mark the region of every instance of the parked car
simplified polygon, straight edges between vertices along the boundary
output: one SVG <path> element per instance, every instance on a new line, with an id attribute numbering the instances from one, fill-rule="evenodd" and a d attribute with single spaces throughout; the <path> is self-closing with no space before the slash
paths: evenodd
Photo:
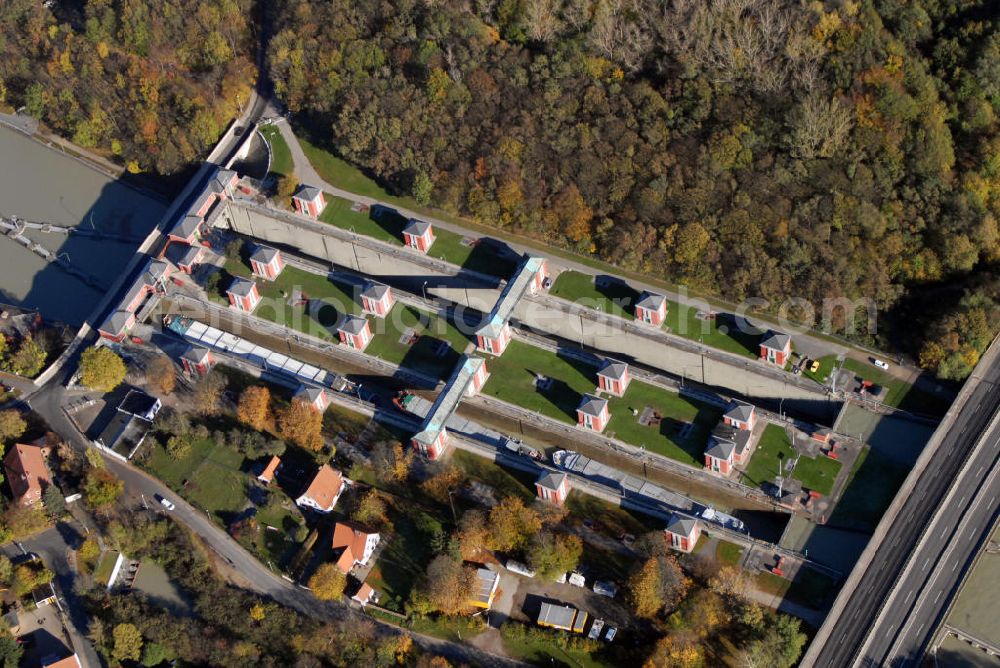
<path id="1" fill-rule="evenodd" d="M 889 364 L 881 359 L 877 359 L 873 359 L 873 364 L 877 367 L 884 370 L 889 370 Z"/>
<path id="2" fill-rule="evenodd" d="M 615 598 L 618 592 L 618 586 L 612 582 L 606 581 L 595 581 L 592 587 L 593 591 L 598 594 L 610 598 Z"/>
<path id="3" fill-rule="evenodd" d="M 569 584 L 582 588 L 586 586 L 586 582 L 585 577 L 581 574 L 577 572 L 570 573 L 568 578 Z"/>
<path id="4" fill-rule="evenodd" d="M 819 360 L 813 360 L 810 365 L 809 367 L 809 371 L 814 374 L 818 372 L 820 367 L 820 363 Z"/>
<path id="5" fill-rule="evenodd" d="M 169 511 L 173 511 L 176 507 L 174 503 L 163 497 L 158 497 L 161 505 Z"/>
<path id="6" fill-rule="evenodd" d="M 612 642 L 617 632 L 617 628 L 608 626 L 605 635 L 605 640 L 608 642 Z"/>
<path id="7" fill-rule="evenodd" d="M 594 640 L 598 639 L 604 626 L 604 621 L 601 619 L 595 619 L 593 623 L 590 631 L 587 638 Z"/>

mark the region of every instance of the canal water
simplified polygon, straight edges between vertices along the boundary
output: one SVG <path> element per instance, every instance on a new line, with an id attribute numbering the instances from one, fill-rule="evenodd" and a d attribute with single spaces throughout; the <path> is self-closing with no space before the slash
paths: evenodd
<path id="1" fill-rule="evenodd" d="M 78 326 L 89 316 L 105 292 L 136 251 L 141 241 L 158 222 L 168 204 L 120 183 L 72 158 L 5 127 L 0 127 L 0 215 L 33 221 L 100 231 L 107 235 L 101 238 L 30 230 L 25 236 L 66 260 L 92 278 L 95 285 L 91 285 L 67 272 L 56 264 L 48 262 L 10 237 L 0 235 L 0 302 L 39 310 L 44 318 Z"/>

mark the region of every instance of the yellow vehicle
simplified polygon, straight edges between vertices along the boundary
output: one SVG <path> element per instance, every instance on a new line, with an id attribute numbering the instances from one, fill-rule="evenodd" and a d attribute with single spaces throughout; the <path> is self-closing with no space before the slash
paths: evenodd
<path id="1" fill-rule="evenodd" d="M 820 363 L 819 360 L 813 360 L 810 365 L 808 370 L 812 373 L 817 373 L 820 367 Z"/>

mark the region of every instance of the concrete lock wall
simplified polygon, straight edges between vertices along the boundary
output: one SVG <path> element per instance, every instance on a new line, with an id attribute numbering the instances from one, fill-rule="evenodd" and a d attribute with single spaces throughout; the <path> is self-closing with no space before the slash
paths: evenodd
<path id="1" fill-rule="evenodd" d="M 634 360 L 705 385 L 727 389 L 750 399 L 775 404 L 783 398 L 785 410 L 794 410 L 825 420 L 833 419 L 837 405 L 820 391 L 800 387 L 755 372 L 758 361 L 721 361 L 644 336 L 640 332 L 641 324 L 598 316 L 588 317 L 585 309 L 573 309 L 554 298 L 541 295 L 522 299 L 515 310 L 514 319 L 538 331 L 559 336 L 568 341 L 589 346 L 625 360 Z M 222 218 L 236 232 L 261 239 L 275 245 L 296 248 L 309 255 L 390 283 L 407 278 L 411 286 L 426 284 L 427 293 L 486 313 L 494 306 L 502 286 L 485 287 L 481 278 L 404 248 L 394 248 L 366 238 L 359 238 L 339 228 L 296 218 L 289 214 L 260 207 L 231 204 Z"/>

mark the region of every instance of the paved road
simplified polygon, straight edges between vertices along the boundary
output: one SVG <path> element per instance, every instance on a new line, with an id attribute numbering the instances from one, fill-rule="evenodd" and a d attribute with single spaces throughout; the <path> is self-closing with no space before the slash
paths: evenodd
<path id="1" fill-rule="evenodd" d="M 867 566 L 854 587 L 845 591 L 845 604 L 840 614 L 830 620 L 829 634 L 823 628 L 806 658 L 817 666 L 875 665 L 912 666 L 922 653 L 958 583 L 960 575 L 978 548 L 995 514 L 1000 483 L 995 470 L 1000 446 L 1000 421 L 994 420 L 1000 405 L 1000 362 L 994 349 L 971 380 L 975 387 L 961 406 L 953 407 L 954 423 L 945 422 L 941 428 L 946 429 L 932 463 L 923 469 L 891 525 L 883 529 L 880 546 Z"/>
<path id="2" fill-rule="evenodd" d="M 85 636 L 89 623 L 88 617 L 76 591 L 76 574 L 75 565 L 69 563 L 71 550 L 77 548 L 83 540 L 83 528 L 76 522 L 59 522 L 56 526 L 32 537 L 16 545 L 11 543 L 3 546 L 0 550 L 11 559 L 17 558 L 25 551 L 38 554 L 44 562 L 56 575 L 55 586 L 57 593 L 64 605 L 61 617 L 70 637 L 72 648 L 81 658 L 81 662 L 85 668 L 99 668 L 102 664 L 100 658 L 90 642 Z"/>

